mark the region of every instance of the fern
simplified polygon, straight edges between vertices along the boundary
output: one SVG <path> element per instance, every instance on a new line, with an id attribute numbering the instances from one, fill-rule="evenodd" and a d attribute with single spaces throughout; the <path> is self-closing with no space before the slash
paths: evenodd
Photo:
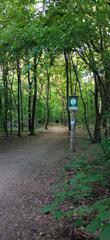
<path id="1" fill-rule="evenodd" d="M 110 238 L 110 223 L 107 224 L 106 223 L 102 229 L 101 234 L 100 232 L 99 239 L 102 240 L 109 240 Z"/>
<path id="2" fill-rule="evenodd" d="M 99 157 L 103 151 L 98 144 L 94 152 L 94 154 L 97 149 L 97 153 L 95 161 L 88 161 L 87 156 L 83 157 L 79 157 L 77 156 L 66 165 L 65 165 L 63 173 L 64 174 L 69 176 L 68 170 L 73 172 L 72 176 L 70 175 L 67 181 L 63 180 L 65 181 L 52 188 L 54 191 L 54 200 L 52 204 L 46 206 L 41 210 L 46 214 L 50 212 L 53 214 L 56 219 L 60 219 L 63 217 L 67 218 L 74 217 L 75 219 L 74 226 L 78 227 L 82 227 L 82 226 L 86 227 L 86 230 L 94 234 L 95 234 L 98 229 L 99 235 L 98 240 L 110 240 L 110 198 L 106 196 L 106 199 L 98 200 L 94 203 L 92 203 L 95 199 L 94 192 L 94 187 L 99 186 L 106 189 L 109 185 L 110 168 L 110 160 L 108 157 L 105 162 L 104 153 L 100 159 Z M 70 200 L 68 199 L 72 200 L 78 204 L 82 200 L 83 205 L 78 208 L 75 204 L 71 209 L 62 210 L 62 205 L 65 200 Z M 105 152 L 106 149 L 108 155 L 110 152 L 110 140 L 102 143 Z M 90 199 L 92 199 L 91 206 L 83 203 Z M 85 222 L 85 217 L 86 215 L 89 220 Z"/>

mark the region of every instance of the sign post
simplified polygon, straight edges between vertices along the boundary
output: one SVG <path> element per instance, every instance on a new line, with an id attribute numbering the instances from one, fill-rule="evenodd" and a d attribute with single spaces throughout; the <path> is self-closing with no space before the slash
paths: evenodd
<path id="1" fill-rule="evenodd" d="M 75 114 L 78 109 L 78 96 L 70 96 L 68 100 L 68 108 L 70 112 L 70 122 L 71 126 L 70 139 L 70 152 L 73 153 L 75 152 L 75 135 L 76 121 Z"/>

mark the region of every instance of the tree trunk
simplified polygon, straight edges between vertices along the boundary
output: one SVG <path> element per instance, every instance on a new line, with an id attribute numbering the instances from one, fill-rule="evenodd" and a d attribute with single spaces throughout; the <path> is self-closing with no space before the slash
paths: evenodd
<path id="1" fill-rule="evenodd" d="M 69 83 L 70 87 L 70 92 L 72 96 L 74 91 L 73 88 L 72 75 L 72 67 L 71 69 L 72 65 L 71 67 L 71 62 L 69 58 L 69 79 L 70 85 Z"/>
<path id="2" fill-rule="evenodd" d="M 96 76 L 94 73 L 95 88 L 94 100 L 95 110 L 95 120 L 94 135 L 94 142 L 97 143 L 101 142 L 101 127 L 100 129 L 101 117 L 99 111 L 99 101 L 98 96 L 99 90 Z"/>
<path id="3" fill-rule="evenodd" d="M 66 51 L 64 50 L 65 65 L 66 77 L 66 92 L 67 104 L 67 108 L 68 122 L 68 130 L 71 131 L 70 120 L 70 111 L 68 109 L 68 105 L 69 91 L 69 70 L 68 57 Z"/>
<path id="4" fill-rule="evenodd" d="M 28 86 L 29 90 L 28 103 L 28 125 L 29 133 L 31 130 L 31 108 L 32 94 L 32 83 L 30 77 L 30 69 L 28 69 Z M 29 66 L 29 63 L 28 64 Z"/>
<path id="5" fill-rule="evenodd" d="M 21 87 L 21 75 L 20 62 L 18 57 L 17 60 L 17 71 L 18 85 L 18 97 L 17 95 L 18 101 L 17 109 L 18 117 L 18 135 L 20 138 L 21 134 L 21 104 L 20 97 L 21 89 L 20 91 Z"/>
<path id="6" fill-rule="evenodd" d="M 50 75 L 47 69 L 47 80 L 46 93 L 46 113 L 45 126 L 46 131 L 48 129 L 49 117 L 49 100 L 50 86 Z"/>
<path id="7" fill-rule="evenodd" d="M 65 105 L 65 100 L 63 96 L 61 100 L 62 102 L 62 122 L 64 125 L 65 127 L 66 125 L 66 118 Z"/>
<path id="8" fill-rule="evenodd" d="M 36 106 L 37 91 L 37 60 L 36 62 L 37 59 L 35 54 L 34 59 L 34 73 L 33 71 L 34 77 L 33 76 L 34 80 L 34 94 L 33 98 L 32 111 L 31 127 L 30 135 L 34 135 L 35 133 L 34 134 L 35 126 L 35 120 Z"/>
<path id="9" fill-rule="evenodd" d="M 3 64 L 3 77 L 4 91 L 4 128 L 6 136 L 8 136 L 8 77 L 7 79 L 8 72 L 8 68 L 6 63 L 4 66 Z"/>
<path id="10" fill-rule="evenodd" d="M 22 132 L 24 129 L 24 125 L 23 112 L 23 94 L 22 87 L 22 83 L 21 81 L 20 88 L 20 101 L 21 115 L 21 126 Z"/>
<path id="11" fill-rule="evenodd" d="M 105 138 L 108 138 L 109 133 L 109 129 L 110 115 L 110 75 L 109 62 L 109 58 L 108 60 L 106 59 L 104 67 L 105 73 L 105 85 L 106 93 L 104 97 L 104 102 L 105 102 L 104 106 L 105 110 L 104 116 L 105 120 Z"/>
<path id="12" fill-rule="evenodd" d="M 13 130 L 12 127 L 12 92 L 10 88 L 10 111 L 9 109 L 10 113 L 10 134 L 12 135 Z"/>
<path id="13" fill-rule="evenodd" d="M 5 123 L 4 113 L 2 100 L 2 96 L 0 96 L 0 116 L 1 124 L 1 128 L 3 128 L 5 132 Z"/>
<path id="14" fill-rule="evenodd" d="M 73 61 L 72 62 L 73 68 L 76 78 L 76 86 L 77 84 L 78 83 L 80 94 L 83 105 L 84 111 L 84 117 L 85 123 L 87 130 L 88 133 L 90 138 L 91 142 L 93 142 L 93 138 L 89 127 L 87 116 L 87 107 L 85 101 L 83 97 L 81 86 L 79 78 L 78 73 L 77 67 L 75 65 Z"/>
<path id="15" fill-rule="evenodd" d="M 77 78 L 78 83 L 79 87 L 80 94 L 83 105 L 84 111 L 84 115 L 85 123 L 89 136 L 92 143 L 94 142 L 92 135 L 90 131 L 90 130 L 87 117 L 87 107 L 83 97 L 82 91 L 79 79 Z"/>

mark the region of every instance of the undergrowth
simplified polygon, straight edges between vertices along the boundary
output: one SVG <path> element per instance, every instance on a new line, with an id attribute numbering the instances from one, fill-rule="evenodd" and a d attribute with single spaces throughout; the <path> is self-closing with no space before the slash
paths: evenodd
<path id="1" fill-rule="evenodd" d="M 90 155 L 86 154 L 82 156 L 77 156 L 77 155 L 64 166 L 64 171 L 62 182 L 57 185 L 58 186 L 53 186 L 54 198 L 52 203 L 47 205 L 42 208 L 42 212 L 46 214 L 48 213 L 52 213 L 54 217 L 58 220 L 62 218 L 72 218 L 73 226 L 78 229 L 82 229 L 85 231 L 89 232 L 94 235 L 95 239 L 100 240 L 110 240 L 110 157 L 109 159 L 110 153 L 110 141 L 108 140 L 103 142 L 100 147 L 100 144 L 95 146 L 92 152 L 93 157 L 90 161 Z"/>

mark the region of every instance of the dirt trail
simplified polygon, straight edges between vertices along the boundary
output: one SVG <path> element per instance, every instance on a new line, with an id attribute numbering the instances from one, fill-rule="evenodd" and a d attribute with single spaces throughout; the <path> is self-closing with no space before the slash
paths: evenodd
<path id="1" fill-rule="evenodd" d="M 53 180 L 55 182 L 56 175 L 56 171 L 61 167 L 62 161 L 66 156 L 68 152 L 68 137 L 66 129 L 59 126 L 50 128 L 48 132 L 40 136 L 36 136 L 32 137 L 28 136 L 20 138 L 15 137 L 2 141 L 0 145 L 0 240 L 25 240 L 50 239 L 48 235 L 49 231 L 50 223 L 46 216 L 40 215 L 39 209 L 43 203 L 48 202 L 49 194 L 49 187 Z M 47 235 L 43 236 L 42 231 L 44 234 L 45 230 Z"/>

